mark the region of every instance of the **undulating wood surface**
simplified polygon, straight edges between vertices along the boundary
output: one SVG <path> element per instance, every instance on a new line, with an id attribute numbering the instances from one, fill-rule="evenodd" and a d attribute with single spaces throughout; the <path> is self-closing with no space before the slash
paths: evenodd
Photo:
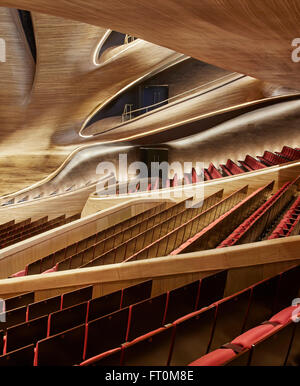
<path id="1" fill-rule="evenodd" d="M 143 137 L 155 130 L 158 130 L 166 126 L 170 125 L 200 116 L 206 113 L 212 113 L 217 110 L 234 106 L 242 103 L 264 98 L 261 90 L 262 86 L 262 82 L 252 78 L 248 77 L 241 78 L 240 74 L 230 74 L 218 80 L 217 79 L 208 85 L 200 87 L 197 91 L 181 100 L 170 101 L 168 105 L 162 107 L 145 115 L 123 124 L 121 122 L 115 127 L 108 127 L 98 122 L 81 131 L 85 135 L 94 135 L 98 141 L 114 141 L 123 140 L 127 138 L 133 139 L 137 136 Z"/>
<path id="2" fill-rule="evenodd" d="M 7 37 L 8 61 L 0 66 L 1 84 L 0 100 L 1 104 L 0 117 L 1 121 L 0 142 L 0 172 L 2 183 L 0 189 L 0 194 L 12 192 L 38 181 L 54 171 L 74 149 L 84 142 L 78 135 L 79 128 L 89 113 L 101 102 L 112 96 L 128 84 L 182 55 L 147 42 L 142 42 L 117 56 L 107 64 L 98 66 L 93 60 L 95 50 L 106 29 L 83 23 L 38 13 L 32 13 L 37 49 L 37 61 L 34 79 L 33 64 L 28 65 L 26 59 L 28 51 L 17 31 L 17 21 L 10 14 L 15 11 L 0 7 L 2 14 L 1 25 L 3 37 Z"/>
<path id="3" fill-rule="evenodd" d="M 79 0 L 74 3 L 72 0 L 49 2 L 45 0 L 1 0 L 0 5 L 33 10 L 82 21 L 132 35 L 172 49 L 185 54 L 230 70 L 242 73 L 277 84 L 300 89 L 299 82 L 299 65 L 291 60 L 292 40 L 299 37 L 300 31 L 299 21 L 300 7 L 298 0 L 275 0 L 271 1 L 259 0 L 254 1 L 246 0 L 204 0 L 195 2 L 194 0 L 154 0 L 150 2 L 146 0 Z"/>
<path id="4" fill-rule="evenodd" d="M 0 8 L 5 20 L 3 37 L 16 36 L 8 41 L 10 50 L 13 45 L 19 48 L 15 54 L 21 56 L 18 65 L 17 58 L 11 56 L 9 62 L 1 64 L 1 69 L 7 69 L 15 60 L 25 85 L 18 91 L 22 99 L 13 97 L 12 103 L 5 93 L 1 105 L 6 107 L 1 114 L 0 172 L 3 180 L 0 194 L 15 191 L 41 179 L 57 168 L 70 153 L 81 141 L 77 134 L 85 119 L 101 101 L 105 101 L 128 84 L 179 55 L 168 49 L 142 41 L 99 68 L 92 62 L 96 47 L 107 28 L 131 34 L 208 62 L 231 71 L 241 72 L 270 82 L 270 87 L 263 85 L 263 90 L 275 88 L 279 84 L 293 89 L 297 88 L 298 67 L 290 58 L 291 49 L 290 38 L 297 36 L 297 1 L 249 2 L 242 0 L 237 3 L 230 0 L 223 1 L 181 2 L 173 0 L 148 2 L 134 0 L 105 2 L 96 0 L 72 2 L 68 1 L 48 3 L 44 0 L 4 0 L 0 5 L 33 10 L 33 21 L 37 47 L 37 65 L 32 89 L 33 67 L 24 58 L 29 55 L 23 36 L 17 37 L 18 22 L 11 17 L 12 10 Z M 243 100 L 255 99 L 263 91 L 241 86 L 238 91 L 227 92 L 227 99 L 218 94 L 209 102 L 213 107 L 228 106 Z M 16 83 L 4 74 L 9 90 L 16 89 Z M 190 106 L 192 116 L 199 107 L 200 99 L 197 104 Z M 188 111 L 185 107 L 181 119 L 186 116 Z M 179 118 L 173 113 L 173 121 Z M 144 122 L 151 128 L 152 123 Z M 116 140 L 114 133 L 110 139 Z M 122 18 L 118 17 L 121 9 Z M 68 20 L 61 17 L 74 19 Z"/>

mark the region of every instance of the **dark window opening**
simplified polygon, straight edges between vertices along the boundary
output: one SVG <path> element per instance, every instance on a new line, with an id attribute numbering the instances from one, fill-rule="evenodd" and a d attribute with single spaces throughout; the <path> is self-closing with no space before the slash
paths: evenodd
<path id="1" fill-rule="evenodd" d="M 36 44 L 34 32 L 32 19 L 30 11 L 18 10 L 20 20 L 22 24 L 25 35 L 34 60 L 36 63 Z"/>

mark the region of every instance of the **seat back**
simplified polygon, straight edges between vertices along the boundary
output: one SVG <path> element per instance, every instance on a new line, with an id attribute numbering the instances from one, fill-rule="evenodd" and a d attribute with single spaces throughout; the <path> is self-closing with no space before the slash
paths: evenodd
<path id="1" fill-rule="evenodd" d="M 34 302 L 34 292 L 31 292 L 9 298 L 5 300 L 5 310 L 8 311 L 27 305 Z"/>
<path id="2" fill-rule="evenodd" d="M 200 308 L 206 307 L 219 300 L 223 298 L 227 280 L 228 271 L 224 270 L 217 273 L 213 275 L 201 279 L 199 296 L 198 300 L 197 309 L 202 309 Z"/>
<path id="3" fill-rule="evenodd" d="M 26 318 L 27 306 L 22 306 L 24 307 L 17 308 L 10 311 L 8 311 L 4 314 L 0 314 L 0 319 L 6 321 L 2 322 L 1 323 L 1 329 L 5 330 L 10 327 L 15 325 L 20 324 L 26 321 Z"/>
<path id="4" fill-rule="evenodd" d="M 278 287 L 279 279 L 279 275 L 274 277 L 257 284 L 253 286 L 251 298 L 251 303 L 249 309 L 245 326 L 245 330 L 248 330 L 258 325 L 264 321 L 269 319 L 273 315 L 275 311 L 275 303 L 276 295 Z"/>
<path id="5" fill-rule="evenodd" d="M 0 356 L 0 367 L 8 367 L 23 366 L 30 367 L 28 366 L 33 366 L 34 356 L 34 345 L 32 344 L 4 355 Z"/>
<path id="6" fill-rule="evenodd" d="M 128 342 L 151 331 L 163 326 L 164 322 L 165 311 L 167 303 L 167 294 L 163 294 L 153 298 L 145 300 L 130 307 L 130 322 L 128 334 Z"/>
<path id="7" fill-rule="evenodd" d="M 122 289 L 111 294 L 96 298 L 89 301 L 88 312 L 88 316 L 87 321 L 89 322 L 93 320 L 98 319 L 101 317 L 117 311 L 121 308 L 120 307 L 122 296 Z"/>
<path id="8" fill-rule="evenodd" d="M 199 280 L 181 287 L 170 291 L 168 297 L 168 302 L 165 319 L 164 323 L 166 324 L 171 323 L 177 319 L 181 317 L 194 311 L 196 306 L 199 289 L 200 282 Z"/>
<path id="9" fill-rule="evenodd" d="M 92 321 L 88 323 L 87 330 L 87 339 L 84 357 L 84 360 L 95 356 L 110 350 L 118 347 L 122 344 L 126 342 L 127 331 L 129 315 L 129 308 L 126 308 L 100 318 Z"/>
<path id="10" fill-rule="evenodd" d="M 126 288 L 122 289 L 122 301 L 120 305 L 121 308 L 124 308 L 128 306 L 149 298 L 151 297 L 152 287 L 152 280 L 151 280 Z"/>
<path id="11" fill-rule="evenodd" d="M 61 310 L 57 311 L 49 315 L 48 332 L 48 336 L 55 335 L 62 332 L 73 328 L 86 322 L 86 318 L 87 312 L 87 302 L 86 302 Z"/>
<path id="12" fill-rule="evenodd" d="M 278 290 L 276 298 L 276 311 L 280 310 L 291 305 L 293 300 L 299 297 L 300 281 L 299 279 L 300 275 L 300 265 L 292 268 L 284 272 L 280 275 L 279 284 Z"/>
<path id="13" fill-rule="evenodd" d="M 274 333 L 259 342 L 253 346 L 250 364 L 252 366 L 284 366 L 286 362 L 288 355 L 289 350 L 292 340 L 296 324 L 292 322 L 287 325 L 283 326 L 279 329 L 275 329 Z"/>
<path id="14" fill-rule="evenodd" d="M 45 315 L 48 315 L 53 312 L 60 310 L 61 304 L 61 296 L 55 296 L 57 297 L 50 298 L 37 302 L 28 305 L 27 316 L 27 320 L 30 320 L 38 318 Z"/>
<path id="15" fill-rule="evenodd" d="M 83 356 L 85 337 L 85 325 L 81 325 L 64 332 L 39 341 L 36 346 L 35 359 L 35 365 L 40 366 L 69 366 L 81 363 Z"/>
<path id="16" fill-rule="evenodd" d="M 125 343 L 123 346 L 122 362 L 121 363 L 122 366 L 165 366 L 168 364 L 168 360 L 171 348 L 174 326 L 170 325 L 169 326 L 158 329 L 142 336 L 129 343 Z"/>
<path id="17" fill-rule="evenodd" d="M 210 351 L 218 348 L 224 344 L 230 341 L 243 332 L 244 327 L 246 320 L 248 307 L 250 302 L 251 291 L 252 290 L 248 289 L 240 293 L 232 296 L 221 301 L 217 303 L 217 310 L 216 323 L 211 344 L 210 347 Z"/>
<path id="18" fill-rule="evenodd" d="M 173 349 L 171 355 L 169 364 L 172 366 L 185 366 L 203 355 L 207 354 L 215 321 L 216 311 L 216 307 L 213 306 L 208 308 L 198 311 L 179 319 L 174 322 L 175 328 L 175 336 L 173 342 Z"/>
<path id="19" fill-rule="evenodd" d="M 40 318 L 11 327 L 7 329 L 6 342 L 5 347 L 6 345 L 5 354 L 10 352 L 37 342 L 39 340 L 45 338 L 47 335 L 48 315 Z"/>
<path id="20" fill-rule="evenodd" d="M 60 308 L 65 308 L 70 307 L 74 305 L 82 303 L 91 299 L 92 299 L 93 287 L 94 286 L 87 286 L 89 287 L 81 288 L 81 289 L 69 292 L 62 295 L 62 307 Z"/>

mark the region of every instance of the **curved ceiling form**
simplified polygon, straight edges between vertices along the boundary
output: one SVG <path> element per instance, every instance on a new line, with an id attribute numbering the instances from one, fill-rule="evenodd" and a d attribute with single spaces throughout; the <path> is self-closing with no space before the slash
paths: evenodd
<path id="1" fill-rule="evenodd" d="M 44 178 L 59 166 L 70 152 L 84 142 L 78 135 L 79 129 L 86 117 L 95 106 L 114 95 L 127 84 L 182 55 L 150 43 L 144 42 L 120 54 L 107 65 L 96 66 L 93 62 L 93 56 L 98 43 L 107 30 L 105 29 L 74 21 L 33 12 L 32 16 L 36 39 L 37 53 L 36 73 L 32 89 L 32 76 L 30 80 L 30 99 L 27 105 L 22 106 L 22 115 L 17 122 L 17 99 L 11 97 L 13 104 L 13 113 L 9 114 L 5 102 L 10 96 L 5 94 L 2 100 L 1 121 L 0 144 L 0 171 L 2 179 L 5 183 L 0 188 L 0 194 L 16 191 Z M 14 75 L 14 82 L 17 78 L 18 65 L 22 69 L 20 83 L 11 83 L 18 91 L 27 77 L 23 74 L 25 61 L 23 56 L 18 60 L 19 50 L 15 53 L 12 49 L 14 42 L 8 39 L 11 60 L 0 67 L 0 75 L 7 73 L 6 82 Z M 11 11 L 0 7 L 3 17 L 3 36 L 15 27 L 9 15 Z"/>
<path id="2" fill-rule="evenodd" d="M 95 65 L 99 66 L 106 64 L 110 61 L 116 58 L 116 56 L 125 51 L 129 49 L 134 45 L 138 44 L 142 41 L 139 39 L 135 39 L 134 41 L 125 43 L 125 35 L 112 30 L 108 29 L 99 42 L 95 51 L 93 60 Z"/>
<path id="3" fill-rule="evenodd" d="M 9 136 L 12 130 L 21 123 L 22 115 L 26 109 L 29 102 L 35 71 L 35 66 L 26 39 L 23 29 L 16 10 L 4 8 L 0 8 L 0 38 L 5 42 L 3 62 L 0 62 L 0 104 L 1 132 L 0 136 Z"/>
<path id="4" fill-rule="evenodd" d="M 152 0 L 120 0 L 116 1 L 96 0 L 61 1 L 51 2 L 47 0 L 1 0 L 0 5 L 38 11 L 97 25 L 132 35 L 227 69 L 288 87 L 300 89 L 300 76 L 299 65 L 291 60 L 292 46 L 292 41 L 300 36 L 299 18 L 300 14 L 300 5 L 298 0 L 274 0 L 270 1 L 260 0 L 255 1 L 245 0 L 203 0 L 195 2 L 194 0 Z"/>
<path id="5" fill-rule="evenodd" d="M 170 156 L 169 162 L 178 161 L 183 161 L 187 159 L 191 162 L 199 161 L 204 162 L 206 167 L 212 162 L 217 165 L 224 163 L 229 159 L 235 161 L 244 160 L 247 153 L 254 157 L 263 155 L 265 150 L 281 152 L 283 145 L 294 147 L 299 147 L 300 104 L 300 98 L 296 99 L 291 96 L 278 98 L 277 103 L 272 105 L 265 103 L 251 111 L 245 109 L 241 110 L 238 116 L 232 114 L 232 116 L 228 115 L 223 120 L 217 121 L 216 116 L 214 122 L 198 122 L 198 126 L 206 129 L 199 131 L 193 135 L 167 142 Z"/>
<path id="6" fill-rule="evenodd" d="M 119 124 L 121 117 L 118 121 L 117 117 L 111 117 L 111 119 L 105 120 L 105 128 L 102 128 L 102 130 L 95 133 L 91 133 L 88 127 L 95 116 L 103 109 L 108 106 L 111 102 L 115 101 L 118 97 L 123 95 L 126 92 L 137 86 L 142 82 L 165 70 L 171 67 L 188 59 L 185 55 L 178 54 L 174 56 L 174 60 L 170 61 L 169 58 L 166 63 L 162 63 L 159 67 L 155 68 L 151 71 L 135 80 L 124 87 L 111 97 L 107 99 L 94 108 L 92 112 L 88 116 L 83 123 L 79 131 L 79 135 L 83 138 L 91 138 L 96 137 L 98 133 L 105 131 L 107 129 L 113 128 Z M 131 44 L 138 43 L 142 43 L 142 40 L 137 40 Z M 92 131 L 96 130 L 94 124 Z M 114 139 L 118 140 L 118 136 Z"/>
<path id="7" fill-rule="evenodd" d="M 254 104 L 263 102 L 265 98 L 263 94 L 263 82 L 256 79 L 238 74 L 230 74 L 201 87 L 193 94 L 157 109 L 118 126 L 115 128 L 106 130 L 94 137 L 99 141 L 105 142 L 126 141 L 133 141 L 139 137 L 141 142 L 148 143 L 148 136 L 164 132 L 169 131 L 168 136 L 177 135 L 171 129 L 178 127 L 181 136 L 185 132 L 181 127 L 191 122 L 199 121 L 207 116 L 213 116 L 227 111 L 240 109 L 243 104 L 247 104 L 253 102 Z"/>

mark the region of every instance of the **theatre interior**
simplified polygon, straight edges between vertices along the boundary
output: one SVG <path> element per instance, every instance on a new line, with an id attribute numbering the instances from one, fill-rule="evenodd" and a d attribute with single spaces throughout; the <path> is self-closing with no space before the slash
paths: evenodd
<path id="1" fill-rule="evenodd" d="M 296 0 L 108 0 L 0 0 L 0 367 L 75 366 L 79 367 L 136 366 L 188 366 L 192 369 L 201 366 L 300 366 L 300 2 Z"/>

